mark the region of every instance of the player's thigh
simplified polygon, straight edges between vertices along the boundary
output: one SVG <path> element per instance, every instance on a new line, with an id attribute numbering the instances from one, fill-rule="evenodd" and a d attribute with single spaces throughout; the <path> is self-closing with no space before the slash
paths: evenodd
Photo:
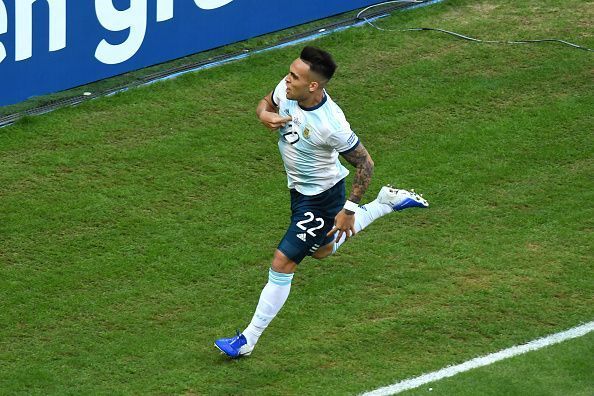
<path id="1" fill-rule="evenodd" d="M 292 216 L 291 223 L 286 232 L 278 247 L 281 252 L 291 260 L 298 264 L 302 261 L 305 256 L 312 255 L 321 247 L 328 243 L 328 239 L 327 234 L 333 227 L 334 218 L 330 216 L 323 210 L 318 209 L 314 207 L 306 207 L 302 209 L 295 211 Z"/>

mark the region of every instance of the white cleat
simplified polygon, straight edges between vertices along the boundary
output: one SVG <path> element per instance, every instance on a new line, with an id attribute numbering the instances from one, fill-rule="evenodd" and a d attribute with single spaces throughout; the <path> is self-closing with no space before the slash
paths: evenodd
<path id="1" fill-rule="evenodd" d="M 389 185 L 382 187 L 377 198 L 380 203 L 383 203 L 391 206 L 394 211 L 400 211 L 412 207 L 419 207 L 426 208 L 430 205 L 422 196 L 414 192 L 414 190 L 409 191 L 401 189 L 396 189 Z"/>

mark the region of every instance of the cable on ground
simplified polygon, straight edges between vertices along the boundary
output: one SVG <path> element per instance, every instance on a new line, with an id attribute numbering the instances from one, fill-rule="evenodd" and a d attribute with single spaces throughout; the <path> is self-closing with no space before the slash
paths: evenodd
<path id="1" fill-rule="evenodd" d="M 386 29 L 376 25 L 373 22 L 363 15 L 367 11 L 377 7 L 393 3 L 422 3 L 422 1 L 414 0 L 397 0 L 393 1 L 388 1 L 370 6 L 360 11 L 356 16 L 358 19 L 362 19 L 368 24 L 376 29 L 381 31 L 394 32 L 417 31 L 435 31 L 455 36 L 455 37 L 469 41 L 491 44 L 528 44 L 548 42 L 556 42 L 577 49 L 588 51 L 594 51 L 593 49 L 578 45 L 564 40 L 554 38 L 519 40 L 484 40 L 475 38 L 458 33 L 438 28 L 426 27 L 399 29 Z"/>

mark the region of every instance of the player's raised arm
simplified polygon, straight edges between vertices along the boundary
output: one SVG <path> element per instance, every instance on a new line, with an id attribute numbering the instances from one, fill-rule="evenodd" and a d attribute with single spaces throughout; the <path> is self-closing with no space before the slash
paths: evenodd
<path id="1" fill-rule="evenodd" d="M 284 126 L 287 122 L 291 120 L 291 116 L 283 117 L 278 114 L 278 107 L 273 104 L 272 97 L 272 93 L 270 93 L 262 99 L 257 106 L 256 113 L 261 122 L 269 129 L 274 130 Z"/>

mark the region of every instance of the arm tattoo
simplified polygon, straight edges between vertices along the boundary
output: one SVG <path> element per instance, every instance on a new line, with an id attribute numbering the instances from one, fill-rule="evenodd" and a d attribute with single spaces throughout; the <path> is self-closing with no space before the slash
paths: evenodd
<path id="1" fill-rule="evenodd" d="M 356 171 L 349 200 L 356 203 L 359 203 L 368 187 L 373 173 L 374 164 L 369 154 L 363 144 L 359 142 L 359 145 L 352 151 L 342 156 L 352 165 L 356 167 Z"/>

